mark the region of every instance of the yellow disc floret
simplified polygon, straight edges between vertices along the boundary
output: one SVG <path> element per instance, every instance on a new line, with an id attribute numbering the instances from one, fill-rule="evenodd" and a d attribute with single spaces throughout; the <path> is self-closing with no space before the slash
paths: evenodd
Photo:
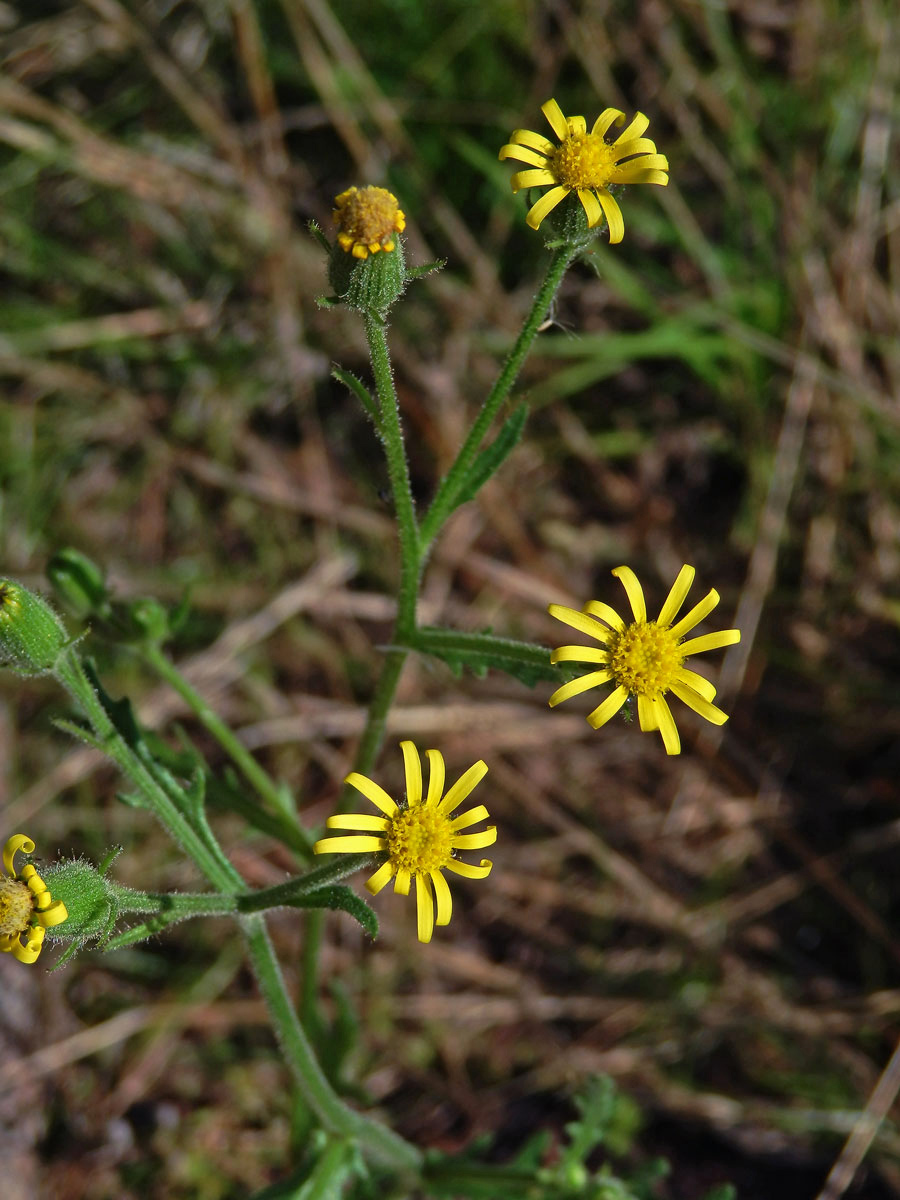
<path id="1" fill-rule="evenodd" d="M 626 688 L 629 694 L 655 698 L 670 690 L 685 659 L 670 628 L 661 627 L 655 622 L 630 624 L 622 632 L 614 632 L 610 638 L 609 655 L 610 670 L 616 683 Z"/>
<path id="2" fill-rule="evenodd" d="M 619 153 L 601 137 L 587 133 L 568 137 L 552 155 L 549 167 L 559 184 L 573 190 L 606 188 L 610 183 Z"/>
<path id="3" fill-rule="evenodd" d="M 361 189 L 351 187 L 336 197 L 333 218 L 338 228 L 338 243 L 343 250 L 357 258 L 364 259 L 381 251 L 389 252 L 395 249 L 395 235 L 404 231 L 406 225 L 405 214 L 400 210 L 396 196 L 384 188 L 369 186 Z"/>
<path id="4" fill-rule="evenodd" d="M 399 812 L 390 823 L 386 835 L 388 855 L 397 868 L 413 874 L 438 870 L 446 866 L 452 855 L 454 831 L 448 818 L 432 807 L 416 806 Z"/>

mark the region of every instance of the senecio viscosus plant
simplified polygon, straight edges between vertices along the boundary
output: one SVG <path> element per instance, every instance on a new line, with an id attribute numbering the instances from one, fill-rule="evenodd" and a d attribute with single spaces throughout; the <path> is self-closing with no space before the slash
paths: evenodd
<path id="1" fill-rule="evenodd" d="M 373 896 L 392 881 L 395 894 L 415 894 L 418 940 L 427 944 L 453 914 L 449 877 L 484 881 L 493 863 L 477 855 L 499 838 L 484 802 L 464 807 L 477 786 L 488 800 L 487 763 L 454 764 L 449 787 L 442 753 L 429 747 L 423 757 L 412 740 L 401 740 L 406 792 L 395 798 L 372 777 L 400 675 L 410 652 L 439 657 L 455 668 L 501 669 L 528 685 L 553 680 L 550 708 L 596 688 L 610 687 L 586 718 L 597 729 L 634 700 L 640 730 L 658 732 L 667 755 L 682 749 L 669 699 L 676 698 L 716 725 L 726 720 L 711 683 L 687 665 L 694 656 L 739 641 L 738 629 L 688 636 L 719 602 L 714 589 L 681 615 L 694 579 L 694 567 L 683 566 L 653 620 L 635 571 L 623 564 L 611 571 L 623 587 L 630 611 L 625 617 L 606 599 L 589 599 L 580 610 L 550 602 L 551 615 L 590 643 L 545 647 L 504 637 L 419 624 L 416 606 L 427 560 L 451 513 L 478 493 L 519 442 L 528 412 L 521 401 L 497 422 L 567 270 L 606 228 L 611 245 L 622 241 L 625 225 L 616 195 L 627 185 L 668 183 L 668 161 L 645 134 L 649 120 L 639 112 L 612 142 L 609 131 L 626 123 L 624 113 L 607 107 L 589 130 L 583 116 L 566 117 L 554 99 L 542 107 L 554 139 L 526 129 L 515 130 L 498 155 L 525 165 L 511 177 L 512 190 L 533 193 L 525 220 L 532 229 L 548 228 L 549 265 L 520 332 L 427 509 L 416 511 L 387 339 L 388 315 L 412 281 L 441 265 L 408 268 L 404 251 L 405 216 L 392 192 L 377 186 L 349 187 L 334 200 L 335 242 L 313 223 L 311 230 L 328 254 L 331 295 L 320 303 L 349 305 L 364 321 L 375 391 L 340 367 L 334 374 L 361 401 L 384 451 L 395 513 L 400 562 L 395 629 L 383 658 L 354 763 L 336 814 L 326 820 L 330 835 L 317 839 L 304 827 L 288 789 L 270 777 L 196 692 L 162 649 L 184 613 L 169 613 L 153 600 L 120 601 L 109 592 L 102 571 L 76 550 L 60 551 L 47 570 L 62 604 L 96 633 L 129 648 L 173 687 L 228 755 L 255 803 L 239 810 L 282 840 L 302 865 L 296 876 L 268 890 L 249 890 L 207 821 L 207 792 L 218 784 L 198 751 L 176 762 L 149 745 L 127 702 L 110 699 L 92 665 L 49 603 L 13 579 L 0 579 L 0 656 L 19 675 L 50 674 L 73 699 L 81 719 L 57 723 L 113 760 L 129 784 L 124 800 L 153 814 L 209 885 L 199 894 L 150 894 L 117 883 L 108 875 L 115 853 L 97 865 L 77 858 L 36 868 L 31 835 L 8 831 L 0 880 L 0 950 L 24 964 L 35 964 L 48 942 L 64 944 L 63 962 L 89 943 L 113 951 L 159 933 L 174 922 L 210 915 L 231 915 L 237 924 L 286 1061 L 317 1127 L 304 1149 L 296 1196 L 450 1194 L 512 1196 L 630 1196 L 629 1185 L 604 1170 L 589 1172 L 583 1161 L 602 1138 L 612 1110 L 607 1082 L 592 1082 L 578 1101 L 582 1120 L 569 1127 L 570 1143 L 553 1166 L 494 1166 L 420 1151 L 380 1121 L 347 1105 L 324 1068 L 325 1018 L 304 1024 L 288 991 L 266 927 L 265 912 L 280 906 L 309 910 L 307 969 L 312 967 L 321 911 L 342 909 L 374 937 L 378 925 L 373 909 L 342 881 L 365 869 L 365 887 Z M 373 811 L 346 812 L 354 791 L 368 801 Z"/>

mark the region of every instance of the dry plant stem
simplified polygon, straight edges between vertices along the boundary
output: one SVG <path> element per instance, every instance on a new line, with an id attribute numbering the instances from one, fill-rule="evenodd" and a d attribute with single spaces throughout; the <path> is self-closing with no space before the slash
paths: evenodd
<path id="1" fill-rule="evenodd" d="M 317 1061 L 290 998 L 262 916 L 242 916 L 241 921 L 249 955 L 279 1041 L 304 1098 L 327 1131 L 356 1139 L 384 1162 L 402 1173 L 417 1170 L 421 1157 L 418 1151 L 379 1123 L 367 1119 L 346 1106 L 330 1086 Z M 113 724 L 74 651 L 70 648 L 62 653 L 53 673 L 87 715 L 97 740 L 139 791 L 148 808 L 154 812 L 172 838 L 220 893 L 244 892 L 244 882 L 208 830 L 201 836 Z"/>
<path id="2" fill-rule="evenodd" d="M 179 694 L 206 730 L 216 739 L 260 797 L 276 811 L 289 818 L 296 827 L 305 848 L 304 860 L 309 862 L 313 860 L 312 840 L 300 824 L 293 807 L 286 802 L 284 792 L 243 745 L 228 726 L 196 691 L 157 645 L 148 643 L 141 646 L 140 652 L 145 661 Z"/>

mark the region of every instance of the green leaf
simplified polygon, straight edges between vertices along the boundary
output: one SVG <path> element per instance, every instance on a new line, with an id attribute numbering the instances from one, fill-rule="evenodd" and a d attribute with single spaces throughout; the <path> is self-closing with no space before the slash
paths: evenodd
<path id="1" fill-rule="evenodd" d="M 341 885 L 331 885 L 283 901 L 284 906 L 303 908 L 319 908 L 343 911 L 354 917 L 368 935 L 375 940 L 379 929 L 377 917 L 372 908 L 348 887 Z"/>
<path id="2" fill-rule="evenodd" d="M 477 633 L 460 632 L 445 628 L 424 626 L 417 629 L 403 645 L 410 649 L 442 659 L 459 676 L 465 667 L 481 678 L 490 669 L 502 670 L 531 688 L 542 679 L 562 683 L 571 677 L 567 668 L 551 665 L 549 649 L 539 645 L 495 636 L 489 632 Z"/>
<path id="3" fill-rule="evenodd" d="M 528 407 L 524 403 L 519 405 L 509 418 L 505 421 L 494 441 L 477 455 L 468 470 L 453 500 L 453 508 L 457 508 L 473 498 L 484 485 L 494 474 L 510 454 L 520 440 L 528 414 Z"/>
<path id="4" fill-rule="evenodd" d="M 114 701 L 105 690 L 99 678 L 92 660 L 84 659 L 85 672 L 107 715 L 117 731 L 129 747 L 135 750 L 140 749 L 144 741 L 142 733 L 134 714 L 130 700 L 126 697 Z"/>
<path id="5" fill-rule="evenodd" d="M 358 399 L 375 425 L 378 430 L 381 426 L 381 415 L 378 405 L 360 379 L 350 372 L 336 365 L 332 369 L 331 374 L 334 379 L 344 384 Z"/>

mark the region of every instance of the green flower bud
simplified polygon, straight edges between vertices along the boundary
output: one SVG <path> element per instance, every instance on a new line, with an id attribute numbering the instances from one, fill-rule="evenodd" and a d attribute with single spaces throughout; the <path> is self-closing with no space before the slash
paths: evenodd
<path id="1" fill-rule="evenodd" d="M 12 580 L 0 578 L 0 663 L 9 665 L 24 675 L 37 675 L 53 669 L 60 655 L 71 640 L 60 619 L 46 601 Z"/>
<path id="2" fill-rule="evenodd" d="M 57 552 L 50 560 L 46 569 L 48 577 L 62 603 L 75 616 L 82 619 L 92 614 L 103 612 L 108 606 L 108 596 L 104 575 L 99 566 L 76 549 L 69 547 Z"/>
<path id="3" fill-rule="evenodd" d="M 73 940 L 81 944 L 90 939 L 104 939 L 109 935 L 119 915 L 119 893 L 122 889 L 114 882 L 108 879 L 91 863 L 82 859 L 59 862 L 45 869 L 43 875 L 54 897 L 64 901 L 69 917 L 64 923 L 48 932 L 49 938 L 57 940 Z"/>
<path id="4" fill-rule="evenodd" d="M 376 187 L 354 188 L 341 193 L 335 200 L 334 219 L 338 227 L 338 236 L 331 253 L 329 280 L 336 296 L 363 312 L 386 313 L 404 291 L 407 279 L 402 242 L 398 235 L 405 229 L 405 217 L 395 197 L 385 189 Z"/>
<path id="5" fill-rule="evenodd" d="M 160 602 L 150 596 L 132 602 L 127 606 L 128 622 L 139 639 L 159 644 L 167 640 L 170 633 L 168 612 Z"/>

